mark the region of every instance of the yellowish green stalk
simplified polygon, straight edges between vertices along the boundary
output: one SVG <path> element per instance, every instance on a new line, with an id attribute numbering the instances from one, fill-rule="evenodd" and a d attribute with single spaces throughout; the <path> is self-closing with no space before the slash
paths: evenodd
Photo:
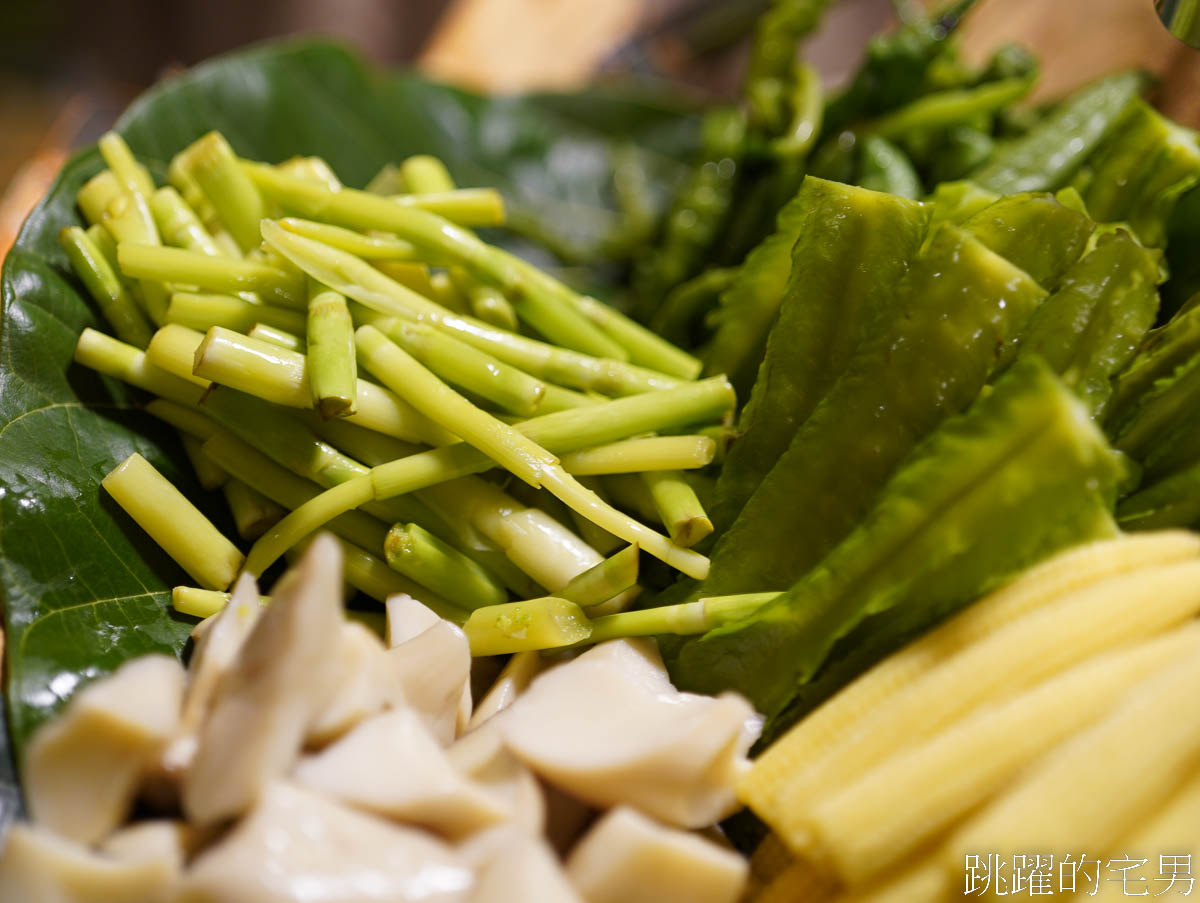
<path id="1" fill-rule="evenodd" d="M 217 489 L 225 485 L 228 479 L 228 474 L 204 453 L 202 447 L 202 439 L 183 433 L 181 439 L 185 452 L 202 488 L 209 491 Z"/>
<path id="2" fill-rule="evenodd" d="M 313 412 L 297 412 L 302 422 L 321 438 L 340 451 L 371 467 L 390 462 L 420 452 L 423 446 L 403 441 L 356 425 L 343 419 L 326 420 Z"/>
<path id="3" fill-rule="evenodd" d="M 430 589 L 407 578 L 390 568 L 384 560 L 350 543 L 342 541 L 343 553 L 343 567 L 346 579 L 354 588 L 383 603 L 390 596 L 403 593 L 412 596 L 443 618 L 461 626 L 466 620 L 468 615 L 466 611 L 452 604 Z"/>
<path id="4" fill-rule="evenodd" d="M 703 366 L 701 361 L 626 316 L 612 306 L 585 296 L 577 296 L 575 303 L 580 312 L 625 349 L 631 362 L 681 379 L 690 380 L 698 377 Z"/>
<path id="5" fill-rule="evenodd" d="M 199 252 L 212 256 L 220 256 L 222 252 L 197 215 L 175 188 L 168 186 L 156 190 L 150 197 L 150 210 L 164 244 Z"/>
<path id="6" fill-rule="evenodd" d="M 474 657 L 566 647 L 587 640 L 591 632 L 589 621 L 578 605 L 565 599 L 554 597 L 545 597 L 476 609 L 463 625 Z"/>
<path id="7" fill-rule="evenodd" d="M 195 384 L 174 375 L 151 363 L 144 352 L 133 346 L 86 327 L 76 343 L 74 359 L 77 363 L 180 404 L 193 406 L 198 404 L 204 390 Z"/>
<path id="8" fill-rule="evenodd" d="M 121 192 L 121 186 L 111 170 L 104 169 L 86 181 L 77 192 L 76 201 L 90 225 L 104 225 L 106 211 L 111 203 Z"/>
<path id="9" fill-rule="evenodd" d="M 545 383 L 492 356 L 445 333 L 420 323 L 403 323 L 390 332 L 390 337 L 417 360 L 444 380 L 488 401 L 517 416 L 528 417 L 538 411 L 546 391 Z"/>
<path id="10" fill-rule="evenodd" d="M 289 180 L 267 167 L 254 166 L 255 177 L 266 192 L 285 207 L 309 217 L 365 231 L 376 229 L 395 233 L 399 238 L 411 242 L 426 259 L 461 266 L 477 279 L 501 290 L 510 298 L 520 317 L 556 344 L 601 357 L 626 360 L 626 352 L 578 311 L 572 302 L 575 294 L 557 281 L 510 254 L 486 244 L 460 225 L 488 225 L 484 222 L 456 222 L 425 210 L 435 200 L 469 195 L 469 190 L 445 194 L 400 196 L 412 201 L 411 205 L 348 189 L 336 193 L 299 180 Z"/>
<path id="11" fill-rule="evenodd" d="M 386 331 L 389 318 L 425 321 L 531 374 L 554 383 L 607 394 L 625 395 L 679 386 L 676 378 L 615 360 L 606 360 L 524 337 L 471 318 L 456 316 L 358 257 L 287 230 L 274 222 L 264 222 L 262 228 L 264 240 L 314 279 L 360 303 L 351 310 L 357 323 L 371 323 Z"/>
<path id="12" fill-rule="evenodd" d="M 287 509 L 273 501 L 255 489 L 238 479 L 231 478 L 226 480 L 223 486 L 224 495 L 239 535 L 242 539 L 253 541 L 286 515 Z"/>
<path id="13" fill-rule="evenodd" d="M 504 201 L 497 190 L 484 188 L 466 189 L 430 194 L 400 194 L 383 197 L 368 192 L 345 188 L 333 192 L 327 187 L 288 175 L 266 164 L 242 161 L 242 168 L 266 197 L 288 210 L 304 216 L 366 231 L 372 229 L 396 233 L 405 239 L 402 229 L 392 228 L 390 224 L 411 222 L 411 217 L 389 215 L 391 208 L 404 214 L 417 213 L 445 220 L 457 226 L 484 227 L 504 225 L 505 219 Z"/>
<path id="14" fill-rule="evenodd" d="M 182 166 L 211 204 L 221 222 L 235 240 L 243 252 L 248 252 L 260 244 L 259 224 L 264 214 L 263 200 L 254 183 L 240 167 L 237 159 L 227 141 L 218 132 L 210 132 L 183 151 L 180 156 Z"/>
<path id="15" fill-rule="evenodd" d="M 664 635 L 697 635 L 749 616 L 780 594 L 777 593 L 755 593 L 733 596 L 712 596 L 692 602 L 602 616 L 591 620 L 591 633 L 586 642 L 595 643 L 617 638 Z"/>
<path id="16" fill-rule="evenodd" d="M 201 440 L 206 440 L 219 431 L 220 427 L 210 418 L 197 409 L 160 398 L 156 398 L 147 403 L 145 407 L 146 411 L 185 434 Z"/>
<path id="17" fill-rule="evenodd" d="M 307 303 L 304 280 L 295 274 L 262 262 L 210 256 L 199 251 L 124 242 L 119 238 L 118 257 L 122 273 L 146 281 L 192 286 L 208 292 L 229 293 L 256 292 L 265 302 L 303 311 Z"/>
<path id="18" fill-rule="evenodd" d="M 274 403 L 296 408 L 311 409 L 313 405 L 306 356 L 296 352 L 219 327 L 212 327 L 196 351 L 193 371 L 217 383 Z M 355 413 L 346 418 L 351 422 L 406 441 L 437 445 L 453 441 L 454 437 L 390 391 L 363 379 L 357 379 Z"/>
<path id="19" fill-rule="evenodd" d="M 150 210 L 150 198 L 154 191 L 154 183 L 147 169 L 137 162 L 121 135 L 109 130 L 98 141 L 98 148 L 105 162 L 121 187 L 129 196 L 133 203 L 133 208 L 145 235 L 154 237 L 150 243 L 158 243 L 160 239 L 157 228 Z"/>
<path id="20" fill-rule="evenodd" d="M 277 165 L 277 169 L 284 174 L 315 182 L 323 185 L 331 190 L 340 190 L 342 185 L 336 173 L 323 158 L 315 156 L 296 156 Z"/>
<path id="21" fill-rule="evenodd" d="M 385 552 L 388 565 L 398 572 L 429 588 L 458 607 L 470 610 L 503 603 L 508 597 L 503 584 L 474 561 L 415 524 L 395 524 L 389 532 L 385 544 Z"/>
<path id="22" fill-rule="evenodd" d="M 203 588 L 224 590 L 232 583 L 244 561 L 242 553 L 177 489 L 137 452 L 127 458 L 102 480 L 103 487 L 124 510 Z"/>
<path id="23" fill-rule="evenodd" d="M 222 429 L 205 442 L 204 447 L 207 455 L 226 470 L 232 477 L 256 489 L 272 501 L 287 509 L 295 509 L 324 494 L 320 486 L 295 474 L 229 432 Z M 351 508 L 326 522 L 325 526 L 337 535 L 367 550 L 381 555 L 388 525 L 365 513 Z"/>
<path id="24" fill-rule="evenodd" d="M 708 437 L 696 435 L 680 435 L 629 439 L 577 451 L 563 456 L 562 465 L 568 472 L 578 475 L 593 475 L 623 473 L 641 473 L 647 471 L 672 471 L 705 467 L 711 462 L 715 453 L 715 442 Z"/>
<path id="25" fill-rule="evenodd" d="M 187 586 L 177 586 L 172 589 L 172 605 L 176 611 L 196 618 L 204 619 L 216 614 L 225 608 L 231 597 L 232 593 Z M 268 604 L 271 597 L 260 594 L 260 604 Z"/>
<path id="26" fill-rule="evenodd" d="M 630 396 L 582 410 L 565 411 L 532 419 L 519 424 L 517 428 L 552 451 L 567 452 L 582 446 L 599 444 L 626 436 L 697 423 L 723 416 L 734 404 L 734 394 L 725 377 L 717 377 L 659 393 Z M 373 468 L 369 476 L 358 479 L 369 485 L 373 498 L 391 498 L 463 476 L 488 470 L 494 465 L 487 455 L 466 443 L 461 442 Z M 279 558 L 285 550 L 322 526 L 331 510 L 323 503 L 298 507 L 258 542 L 250 554 L 267 566 Z M 649 496 L 633 477 L 643 496 Z"/>
<path id="27" fill-rule="evenodd" d="M 339 293 L 318 288 L 310 291 L 306 334 L 307 348 L 306 357 L 311 399 L 314 406 L 325 419 L 348 416 L 356 412 L 357 383 L 357 365 L 355 351 L 354 326 L 344 298 Z"/>
<path id="28" fill-rule="evenodd" d="M 621 550 L 574 578 L 564 587 L 557 591 L 558 596 L 573 602 L 583 608 L 599 605 L 632 588 L 637 584 L 639 571 L 639 552 L 637 546 L 627 546 Z"/>
<path id="29" fill-rule="evenodd" d="M 279 226 L 290 232 L 368 260 L 409 262 L 419 260 L 418 253 L 413 245 L 389 235 L 368 235 L 346 228 L 294 217 L 285 217 L 276 221 Z"/>
<path id="30" fill-rule="evenodd" d="M 264 342 L 287 350 L 302 354 L 306 353 L 306 342 L 302 336 L 264 323 L 257 323 L 245 333 L 249 338 L 260 342 Z"/>
<path id="31" fill-rule="evenodd" d="M 205 337 L 203 333 L 175 324 L 167 324 L 155 332 L 145 352 L 152 363 L 179 378 L 184 379 L 206 390 L 212 384 L 209 379 L 196 375 L 194 371 L 194 362 L 199 348 L 203 342 Z"/>
<path id="32" fill-rule="evenodd" d="M 91 296 L 97 303 L 104 318 L 112 327 L 118 338 L 140 348 L 145 348 L 151 338 L 151 325 L 103 254 L 80 227 L 72 226 L 63 229 L 59 235 L 59 240 L 74 270 Z"/>
<path id="33" fill-rule="evenodd" d="M 690 548 L 712 533 L 713 526 L 694 490 L 681 473 L 674 470 L 653 471 L 648 470 L 640 476 L 649 493 L 661 520 L 672 540 L 678 545 Z"/>
<path id="34" fill-rule="evenodd" d="M 221 326 L 240 333 L 248 333 L 256 324 L 260 323 L 303 336 L 306 326 L 306 316 L 304 312 L 269 304 L 256 304 L 230 294 L 200 294 L 185 292 L 176 292 L 171 295 L 166 317 L 168 323 L 175 323 L 204 332 L 213 326 Z"/>

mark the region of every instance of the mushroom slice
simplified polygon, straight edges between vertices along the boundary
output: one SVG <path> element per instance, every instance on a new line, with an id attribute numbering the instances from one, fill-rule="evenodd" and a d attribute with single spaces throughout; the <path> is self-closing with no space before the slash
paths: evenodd
<path id="1" fill-rule="evenodd" d="M 381 670 L 386 647 L 374 632 L 360 623 L 349 622 L 342 625 L 338 670 L 328 703 L 319 713 L 307 733 L 307 743 L 311 745 L 323 745 L 341 736 L 364 720 L 379 712 L 385 705 L 386 689 L 381 680 Z"/>
<path id="2" fill-rule="evenodd" d="M 735 903 L 741 896 L 748 874 L 748 864 L 742 856 L 693 834 L 662 826 L 628 807 L 619 807 L 601 818 L 567 858 L 566 873 L 587 903 Z"/>
<path id="3" fill-rule="evenodd" d="M 256 807 L 219 843 L 202 854 L 183 877 L 176 903 L 361 903 L 421 901 L 425 903 L 453 903 L 464 899 L 473 882 L 472 874 L 444 843 L 417 829 L 395 825 L 351 809 L 302 788 L 276 780 L 264 790 Z"/>
<path id="4" fill-rule="evenodd" d="M 451 764 L 446 752 L 433 737 L 421 716 L 408 708 L 399 708 L 370 718 L 320 753 L 303 758 L 293 774 L 299 783 L 356 807 L 428 827 L 454 840 L 505 820 L 511 811 L 502 798 L 494 796 L 468 779 Z"/>
<path id="5" fill-rule="evenodd" d="M 465 693 L 469 693 L 471 657 L 468 642 L 462 630 L 446 620 L 439 620 L 435 625 L 385 652 L 385 682 L 424 718 L 439 743 L 449 745 L 456 737 Z"/>
<path id="6" fill-rule="evenodd" d="M 177 727 L 185 677 L 181 664 L 171 657 L 150 655 L 128 662 L 110 676 L 85 687 L 72 700 L 64 713 L 40 728 L 32 738 L 24 762 L 25 794 L 34 821 L 80 843 L 89 844 L 100 840 L 125 820 L 144 774 L 150 769 Z"/>
<path id="7" fill-rule="evenodd" d="M 667 823 L 692 828 L 710 825 L 738 809 L 733 783 L 747 764 L 744 755 L 757 735 L 760 721 L 748 703 L 732 693 L 715 698 L 679 692 L 671 685 L 653 642 L 621 640 L 605 643 L 572 661 L 542 673 L 504 715 L 503 728 L 508 746 L 537 773 L 567 793 L 602 808 L 623 804 L 633 805 Z"/>
<path id="8" fill-rule="evenodd" d="M 481 785 L 491 795 L 503 801 L 509 820 L 532 836 L 540 836 L 546 825 L 545 801 L 539 782 L 530 770 L 506 748 L 498 725 L 494 723 L 470 732 L 453 743 L 446 751 L 450 763 L 462 774 Z"/>
<path id="9" fill-rule="evenodd" d="M 9 832 L 0 859 L 0 900 L 27 903 L 164 903 L 171 898 L 178 871 L 168 862 L 157 858 L 141 861 L 110 859 L 46 830 L 17 823 Z"/>
<path id="10" fill-rule="evenodd" d="M 199 624 L 193 632 L 195 647 L 189 664 L 187 681 L 180 721 L 176 735 L 163 755 L 163 767 L 167 775 L 182 776 L 190 764 L 195 753 L 198 731 L 209 710 L 215 692 L 222 679 L 232 666 L 244 642 L 253 629 L 262 610 L 256 581 L 250 574 L 243 574 L 236 583 L 229 602 L 224 609 Z"/>
<path id="11" fill-rule="evenodd" d="M 464 855 L 477 863 L 477 884 L 469 899 L 470 903 L 515 903 L 519 901 L 535 901 L 539 903 L 583 903 L 582 899 L 568 880 L 554 853 L 544 841 L 511 827 L 501 827 L 487 832 L 471 843 L 475 850 L 464 849 Z"/>
<path id="12" fill-rule="evenodd" d="M 486 721 L 510 706 L 529 686 L 535 677 L 545 669 L 546 661 L 539 651 L 517 652 L 511 657 L 473 713 L 466 730 L 474 730 Z"/>
<path id="13" fill-rule="evenodd" d="M 160 862 L 177 872 L 182 870 L 189 856 L 200 842 L 197 834 L 185 822 L 167 819 L 159 819 L 135 823 L 112 834 L 98 847 L 99 852 L 115 860 L 134 863 L 141 862 Z"/>
<path id="14" fill-rule="evenodd" d="M 431 609 L 410 595 L 401 593 L 389 596 L 385 602 L 387 643 L 389 647 L 395 647 L 414 638 L 440 622 L 442 618 Z"/>
<path id="15" fill-rule="evenodd" d="M 184 780 L 182 802 L 189 820 L 204 826 L 238 815 L 252 807 L 263 787 L 273 778 L 288 772 L 298 755 L 309 725 L 327 702 L 329 688 L 338 675 L 337 639 L 342 635 L 342 554 L 337 542 L 325 534 L 311 543 L 297 566 L 282 577 L 269 605 L 262 613 L 234 663 L 217 687 L 212 707 L 201 728 L 194 760 Z"/>

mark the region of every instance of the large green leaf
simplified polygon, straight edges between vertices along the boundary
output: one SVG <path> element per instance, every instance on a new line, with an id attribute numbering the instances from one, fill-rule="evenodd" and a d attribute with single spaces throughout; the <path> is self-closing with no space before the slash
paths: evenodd
<path id="1" fill-rule="evenodd" d="M 183 466 L 176 441 L 138 408 L 136 393 L 72 364 L 73 345 L 83 327 L 100 325 L 56 243 L 58 230 L 79 220 L 73 201 L 79 185 L 102 165 L 94 148 L 73 158 L 24 227 L 3 268 L 0 346 L 0 549 L 8 646 L 7 699 L 13 749 L 19 753 L 30 732 L 80 686 L 141 652 L 181 650 L 191 625 L 170 610 L 167 589 L 185 577 L 99 489 L 99 480 L 120 460 L 137 449 L 192 494 L 202 496 Z M 499 187 L 523 221 L 597 255 L 613 219 L 610 197 L 614 154 L 626 160 L 631 147 L 656 186 L 676 179 L 695 142 L 695 122 L 680 106 L 626 91 L 606 90 L 568 96 L 487 99 L 430 83 L 413 74 L 379 74 L 342 47 L 317 41 L 264 46 L 216 60 L 163 83 L 137 101 L 117 125 L 137 154 L 158 169 L 174 152 L 210 129 L 221 129 L 239 153 L 270 162 L 305 153 L 324 156 L 349 185 L 362 185 L 384 164 L 418 152 L 442 156 L 460 184 L 487 184 Z M 5 761 L 0 761 L 0 791 L 4 790 Z"/>

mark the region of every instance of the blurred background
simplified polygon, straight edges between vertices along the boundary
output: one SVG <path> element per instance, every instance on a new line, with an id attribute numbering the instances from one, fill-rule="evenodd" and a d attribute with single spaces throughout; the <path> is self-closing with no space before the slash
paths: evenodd
<path id="1" fill-rule="evenodd" d="M 739 84 L 749 30 L 769 0 L 253 0 L 0 0 L 0 169 L 0 255 L 69 152 L 97 137 L 141 90 L 173 70 L 246 44 L 284 35 L 321 33 L 346 39 L 383 65 L 417 65 L 435 76 L 486 91 L 567 90 L 592 78 L 652 77 L 674 80 L 706 94 L 729 97 Z M 1162 78 L 1159 101 L 1174 117 L 1200 127 L 1200 54 L 1168 35 L 1157 19 L 1153 0 L 982 0 L 965 28 L 966 55 L 979 57 L 1006 40 L 1029 43 L 1042 58 L 1044 74 L 1038 97 L 1054 96 L 1104 71 L 1133 64 L 1150 69 Z M 868 35 L 889 26 L 897 0 L 840 0 L 807 53 L 832 87 L 852 72 Z"/>

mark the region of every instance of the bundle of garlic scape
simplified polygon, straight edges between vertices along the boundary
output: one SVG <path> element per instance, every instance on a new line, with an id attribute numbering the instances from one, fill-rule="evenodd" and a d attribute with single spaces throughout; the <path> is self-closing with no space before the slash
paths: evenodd
<path id="1" fill-rule="evenodd" d="M 57 903 L 235 903 L 400 901 L 594 903 L 733 903 L 742 892 L 747 867 L 743 857 L 694 831 L 711 826 L 737 808 L 734 788 L 761 722 L 744 699 L 683 694 L 673 688 L 651 641 L 614 640 L 553 664 L 530 652 L 513 656 L 478 706 L 472 707 L 470 653 L 464 632 L 406 595 L 387 601 L 386 641 L 342 612 L 342 547 L 329 536 L 319 536 L 264 603 L 249 575 L 239 580 L 229 606 L 197 626 L 189 667 L 163 655 L 138 658 L 77 694 L 65 712 L 33 735 L 24 763 L 24 784 L 33 824 L 15 826 L 0 857 L 0 899 Z"/>

